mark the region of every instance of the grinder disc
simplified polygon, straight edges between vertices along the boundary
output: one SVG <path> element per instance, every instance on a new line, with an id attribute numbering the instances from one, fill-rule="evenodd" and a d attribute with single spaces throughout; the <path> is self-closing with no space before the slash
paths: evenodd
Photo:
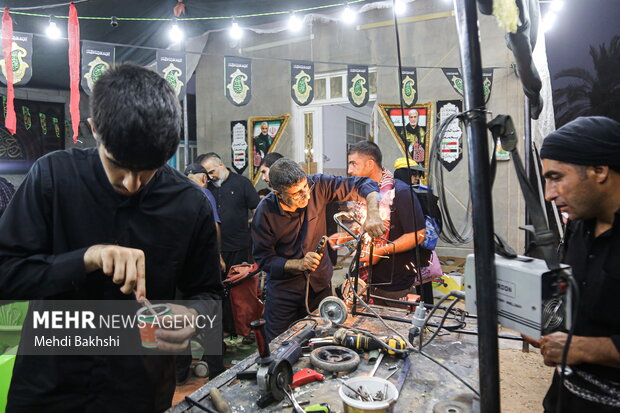
<path id="1" fill-rule="evenodd" d="M 288 361 L 284 360 L 275 361 L 269 376 L 269 390 L 277 401 L 283 400 L 286 394 L 284 389 L 292 383 L 293 374 L 291 365 Z"/>

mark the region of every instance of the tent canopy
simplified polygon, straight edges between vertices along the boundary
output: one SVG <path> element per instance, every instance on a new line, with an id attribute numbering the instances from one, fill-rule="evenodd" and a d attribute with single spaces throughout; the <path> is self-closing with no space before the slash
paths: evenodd
<path id="1" fill-rule="evenodd" d="M 80 35 L 82 40 L 86 40 L 164 49 L 171 45 L 168 33 L 171 21 L 127 21 L 122 18 L 174 18 L 173 9 L 178 0 L 89 0 L 76 5 L 80 21 Z M 69 80 L 67 26 L 68 5 L 45 9 L 19 10 L 21 8 L 59 4 L 64 0 L 10 0 L 4 2 L 4 7 L 15 8 L 11 14 L 14 31 L 33 33 L 33 75 L 26 87 L 34 88 L 69 89 Z M 338 0 L 185 0 L 186 12 L 181 18 L 211 17 L 226 17 L 293 10 L 343 3 Z M 232 23 L 230 18 L 179 22 L 185 32 L 186 38 L 196 37 L 208 31 L 226 28 Z M 156 51 L 152 49 L 116 46 L 116 62 L 133 62 L 144 66 L 154 61 Z M 239 18 L 240 26 L 253 27 L 285 20 L 287 16 L 283 14 L 269 15 Z M 18 14 L 14 12 L 33 13 L 48 16 L 63 16 L 55 21 L 61 30 L 63 39 L 51 40 L 44 35 L 50 18 Z M 118 18 L 118 26 L 114 27 L 110 24 L 112 15 Z M 99 17 L 104 19 L 99 20 L 83 19 L 83 17 Z M 325 12 L 337 9 L 328 7 Z"/>

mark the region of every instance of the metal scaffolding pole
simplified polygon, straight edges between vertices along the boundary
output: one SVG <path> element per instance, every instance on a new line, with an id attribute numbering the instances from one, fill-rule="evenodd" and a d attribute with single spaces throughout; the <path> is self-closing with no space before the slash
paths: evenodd
<path id="1" fill-rule="evenodd" d="M 487 137 L 482 80 L 482 69 L 476 5 L 476 0 L 454 0 L 464 87 L 464 103 L 468 116 L 467 126 L 468 140 L 470 187 L 473 221 L 477 303 L 479 336 L 478 343 L 480 392 L 481 396 L 480 405 L 482 413 L 500 413 L 499 369 L 496 279 L 493 234 L 493 216 L 490 177 L 489 144 Z"/>

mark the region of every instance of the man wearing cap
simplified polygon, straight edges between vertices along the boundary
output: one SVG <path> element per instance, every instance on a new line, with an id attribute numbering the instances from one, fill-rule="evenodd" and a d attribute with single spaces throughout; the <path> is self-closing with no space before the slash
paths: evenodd
<path id="1" fill-rule="evenodd" d="M 394 172 L 394 178 L 413 185 L 419 185 L 424 173 L 428 172 L 428 169 L 422 167 L 416 162 L 409 157 L 409 165 L 407 165 L 407 160 L 404 156 L 396 160 L 394 164 L 395 171 Z"/>
<path id="2" fill-rule="evenodd" d="M 207 171 L 198 163 L 192 163 L 185 168 L 185 175 L 202 189 L 206 196 L 213 210 L 216 227 L 218 242 L 219 246 L 221 242 L 221 227 L 220 229 L 221 222 L 217 210 L 217 205 L 214 197 L 211 191 L 207 188 L 208 178 Z M 222 271 L 225 271 L 225 263 L 220 253 L 220 266 Z"/>
<path id="3" fill-rule="evenodd" d="M 393 300 L 405 299 L 418 279 L 415 249 L 425 238 L 425 220 L 420 203 L 414 193 L 413 203 L 408 184 L 394 178 L 391 172 L 382 166 L 382 153 L 375 143 L 368 141 L 362 141 L 351 146 L 348 152 L 348 173 L 353 176 L 369 178 L 378 183 L 381 195 L 380 212 L 386 232 L 381 239 L 375 239 L 372 261 L 372 281 L 371 294 Z M 346 234 L 339 233 L 330 237 L 330 244 L 335 244 L 348 241 Z M 428 261 L 430 254 L 420 249 L 420 268 Z M 398 306 L 397 303 L 375 298 L 375 304 L 389 306 Z M 369 263 L 369 254 L 365 253 L 360 260 L 361 264 L 366 267 Z M 366 268 L 359 272 L 362 277 L 370 277 Z M 358 204 L 355 208 L 356 218 L 360 218 Z"/>
<path id="4" fill-rule="evenodd" d="M 605 117 L 580 117 L 548 135 L 541 148 L 546 199 L 555 202 L 560 211 L 568 213 L 569 223 L 564 262 L 570 265 L 579 293 L 578 305 L 573 314 L 574 332 L 567 353 L 567 364 L 571 370 L 565 374 L 563 387 L 557 370 L 543 404 L 546 412 L 618 412 L 620 407 L 620 302 L 618 298 L 620 289 L 620 123 Z M 561 364 L 563 351 L 567 342 L 567 333 L 556 332 L 543 337 L 540 342 L 540 348 L 546 365 L 555 367 Z"/>

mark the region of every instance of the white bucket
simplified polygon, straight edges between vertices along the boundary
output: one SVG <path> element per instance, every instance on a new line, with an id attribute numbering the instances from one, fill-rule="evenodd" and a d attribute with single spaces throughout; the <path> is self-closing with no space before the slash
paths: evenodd
<path id="1" fill-rule="evenodd" d="M 388 413 L 392 412 L 392 406 L 399 396 L 398 390 L 392 383 L 382 378 L 362 376 L 349 379 L 345 382 L 350 388 L 357 389 L 362 386 L 372 397 L 379 392 L 384 393 L 387 385 L 387 396 L 381 401 L 365 401 L 347 396 L 354 392 L 342 384 L 339 389 L 339 393 L 340 397 L 343 401 L 344 413 Z"/>

